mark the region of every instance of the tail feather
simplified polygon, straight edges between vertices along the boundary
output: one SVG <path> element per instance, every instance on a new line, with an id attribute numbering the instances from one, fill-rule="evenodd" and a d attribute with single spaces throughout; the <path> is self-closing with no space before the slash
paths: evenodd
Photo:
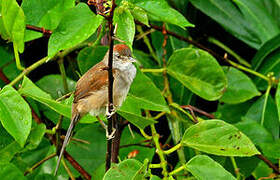
<path id="1" fill-rule="evenodd" d="M 73 119 L 72 119 L 68 129 L 65 137 L 64 140 L 63 144 L 61 148 L 59 157 L 57 163 L 54 175 L 56 175 L 59 167 L 60 165 L 61 160 L 67 145 L 68 145 L 68 144 L 73 132 L 73 130 L 76 124 L 79 120 L 80 119 L 80 115 L 78 114 L 79 115 L 75 115 Z"/>

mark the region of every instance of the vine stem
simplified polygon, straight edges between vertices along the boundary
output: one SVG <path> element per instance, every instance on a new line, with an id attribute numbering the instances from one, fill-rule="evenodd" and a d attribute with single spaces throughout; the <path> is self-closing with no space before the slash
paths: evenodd
<path id="1" fill-rule="evenodd" d="M 245 66 L 250 68 L 251 66 L 250 64 L 236 53 L 224 44 L 216 39 L 212 37 L 210 37 L 209 36 L 208 41 L 218 46 L 226 51 L 234 57 L 235 57 L 236 60 L 241 64 L 245 65 Z"/>
<path id="2" fill-rule="evenodd" d="M 235 157 L 230 156 L 232 157 L 230 157 L 232 164 L 233 165 L 237 180 L 240 180 L 241 176 L 240 175 L 239 169 L 234 158 Z"/>
<path id="3" fill-rule="evenodd" d="M 58 62 L 59 67 L 63 83 L 64 90 L 64 94 L 65 93 L 67 94 L 69 91 L 67 80 L 66 71 L 65 72 L 64 62 L 64 58 L 60 58 L 57 62 Z"/>
<path id="4" fill-rule="evenodd" d="M 33 64 L 22 71 L 13 81 L 8 84 L 12 86 L 13 86 L 18 82 L 26 75 L 28 74 L 35 69 L 43 64 L 55 59 L 57 59 L 57 57 L 61 58 L 66 56 L 67 55 L 71 52 L 75 50 L 89 45 L 89 43 L 82 43 L 75 46 L 73 47 L 65 50 L 56 54 L 53 58 L 50 58 L 47 56 L 39 60 Z"/>
<path id="5" fill-rule="evenodd" d="M 176 111 L 172 109 L 169 115 L 173 116 L 170 119 L 170 124 L 173 134 L 172 132 L 173 139 L 175 144 L 179 143 L 179 142 L 181 138 L 180 131 L 180 127 L 178 119 L 177 120 L 178 115 Z M 163 70 L 164 86 L 164 93 L 165 91 L 167 101 L 169 105 L 173 104 L 173 100 L 171 90 L 170 92 L 170 87 L 167 72 L 166 70 L 164 72 Z M 167 43 L 168 36 L 167 34 L 167 30 L 165 29 L 165 25 L 163 25 L 162 29 L 162 33 L 164 36 L 164 40 L 162 45 L 163 51 L 162 60 L 163 64 L 163 68 L 166 69 L 167 69 L 167 65 L 165 55 L 166 57 L 166 53 L 167 53 L 165 48 Z M 184 153 L 183 149 L 178 149 L 177 152 L 179 159 L 179 160 L 181 164 L 185 164 L 186 162 Z"/>
<path id="6" fill-rule="evenodd" d="M 18 49 L 16 43 L 13 43 L 13 44 L 14 53 L 16 62 L 16 66 L 19 70 L 23 70 L 26 69 L 22 66 L 21 65 L 19 54 Z"/>
<path id="7" fill-rule="evenodd" d="M 167 161 L 165 159 L 164 153 L 162 149 L 161 148 L 159 141 L 159 137 L 160 137 L 156 130 L 155 125 L 153 124 L 151 125 L 150 125 L 152 133 L 152 137 L 156 147 L 156 151 L 159 156 L 160 162 L 160 166 L 162 169 L 162 175 L 165 177 L 162 179 L 167 179 L 168 177 L 167 165 Z"/>
<path id="8" fill-rule="evenodd" d="M 264 121 L 266 108 L 267 104 L 268 97 L 272 86 L 270 82 L 265 93 L 263 108 L 262 112 L 261 123 L 260 123 L 262 127 L 264 125 Z"/>

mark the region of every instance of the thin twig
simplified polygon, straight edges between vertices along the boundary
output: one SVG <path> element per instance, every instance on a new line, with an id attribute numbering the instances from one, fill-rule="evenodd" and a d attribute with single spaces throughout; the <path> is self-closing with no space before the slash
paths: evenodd
<path id="1" fill-rule="evenodd" d="M 190 105 L 184 105 L 180 107 L 184 109 L 186 108 L 191 109 L 191 110 L 199 113 L 211 119 L 215 119 L 215 116 L 200 109 Z"/>
<path id="2" fill-rule="evenodd" d="M 54 153 L 46 157 L 40 161 L 38 162 L 29 169 L 25 171 L 24 176 L 25 176 L 30 173 L 41 165 L 48 160 L 56 156 L 56 153 Z"/>
<path id="3" fill-rule="evenodd" d="M 269 80 L 266 76 L 255 71 L 251 69 L 245 67 L 241 65 L 230 60 L 229 59 L 222 56 L 210 49 L 204 46 L 196 41 L 190 39 L 180 35 L 171 31 L 165 30 L 167 34 L 172 36 L 178 39 L 189 43 L 201 49 L 206 51 L 210 54 L 217 58 L 218 59 L 222 60 L 237 68 L 252 74 L 257 76 L 267 81 L 269 81 Z M 162 31 L 164 29 L 160 26 L 158 26 L 150 24 L 150 27 L 158 31 Z M 138 21 L 136 21 L 136 24 L 138 24 L 142 26 L 146 26 L 146 25 Z"/>
<path id="4" fill-rule="evenodd" d="M 34 31 L 43 33 L 44 34 L 42 35 L 49 36 L 53 33 L 52 32 L 51 30 L 48 30 L 42 27 L 39 27 L 31 25 L 26 25 L 26 29 L 33 30 Z"/>

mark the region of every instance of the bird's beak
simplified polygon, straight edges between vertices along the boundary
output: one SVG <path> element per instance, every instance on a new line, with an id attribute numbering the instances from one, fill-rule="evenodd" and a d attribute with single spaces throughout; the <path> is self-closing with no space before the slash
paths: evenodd
<path id="1" fill-rule="evenodd" d="M 129 62 L 134 63 L 132 62 L 137 62 L 137 60 L 131 57 L 129 57 Z"/>

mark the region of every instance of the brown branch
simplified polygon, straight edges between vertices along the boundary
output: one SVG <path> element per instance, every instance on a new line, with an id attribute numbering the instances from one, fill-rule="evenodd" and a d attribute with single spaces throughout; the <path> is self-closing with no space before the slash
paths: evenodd
<path id="1" fill-rule="evenodd" d="M 269 160 L 264 156 L 261 154 L 260 154 L 256 156 L 258 157 L 258 158 L 264 162 L 271 168 L 272 168 L 275 173 L 279 175 L 280 173 L 280 171 L 276 165 L 275 165 Z"/>
<path id="2" fill-rule="evenodd" d="M 109 31 L 109 44 L 110 50 L 109 48 L 108 67 L 108 82 L 109 80 L 108 89 L 108 113 L 110 114 L 112 113 L 114 108 L 113 101 L 113 83 L 114 79 L 112 71 L 113 59 L 113 51 L 114 41 L 113 37 L 114 35 L 113 20 L 114 10 L 116 6 L 115 1 L 116 0 L 112 0 L 112 5 L 108 19 Z M 112 139 L 108 139 L 107 142 L 106 160 L 105 165 L 106 171 L 110 168 L 111 164 L 112 152 Z M 116 114 L 113 114 L 112 116 L 108 118 L 108 129 L 107 129 L 109 136 L 112 132 L 113 126 L 114 125 L 117 123 L 116 120 Z"/>
<path id="3" fill-rule="evenodd" d="M 52 31 L 50 30 L 45 29 L 44 27 L 39 27 L 31 25 L 26 25 L 26 29 L 28 29 L 34 31 L 43 33 L 44 36 L 48 36 L 49 37 L 52 33 Z"/>
<path id="4" fill-rule="evenodd" d="M 84 170 L 80 164 L 75 161 L 72 156 L 70 156 L 68 152 L 65 151 L 64 154 L 64 156 L 75 169 L 82 175 L 85 179 L 90 180 L 91 178 L 90 174 Z M 40 118 L 36 113 L 32 107 L 29 108 L 31 108 L 32 116 L 37 124 L 43 123 L 43 122 Z M 0 67 L 0 79 L 4 81 L 7 85 L 10 81 L 3 72 L 1 75 L 2 70 Z M 52 144 L 56 145 L 56 139 L 54 135 L 51 135 L 49 134 L 47 135 L 50 140 Z"/>
<path id="5" fill-rule="evenodd" d="M 201 49 L 206 51 L 212 55 L 217 58 L 225 61 L 228 62 L 228 59 L 226 59 L 222 56 L 218 54 L 210 49 L 195 41 L 180 35 L 171 31 L 169 31 L 165 29 L 166 34 L 170 35 L 178 39 L 189 43 L 190 44 L 191 44 Z M 163 27 L 150 24 L 150 27 L 158 31 L 163 31 Z M 146 26 L 146 25 L 138 21 L 134 21 L 137 22 L 135 23 L 142 26 Z"/>
<path id="6" fill-rule="evenodd" d="M 186 109 L 197 112 L 211 119 L 215 119 L 215 116 L 200 109 L 190 105 L 184 105 L 180 107 Z"/>

